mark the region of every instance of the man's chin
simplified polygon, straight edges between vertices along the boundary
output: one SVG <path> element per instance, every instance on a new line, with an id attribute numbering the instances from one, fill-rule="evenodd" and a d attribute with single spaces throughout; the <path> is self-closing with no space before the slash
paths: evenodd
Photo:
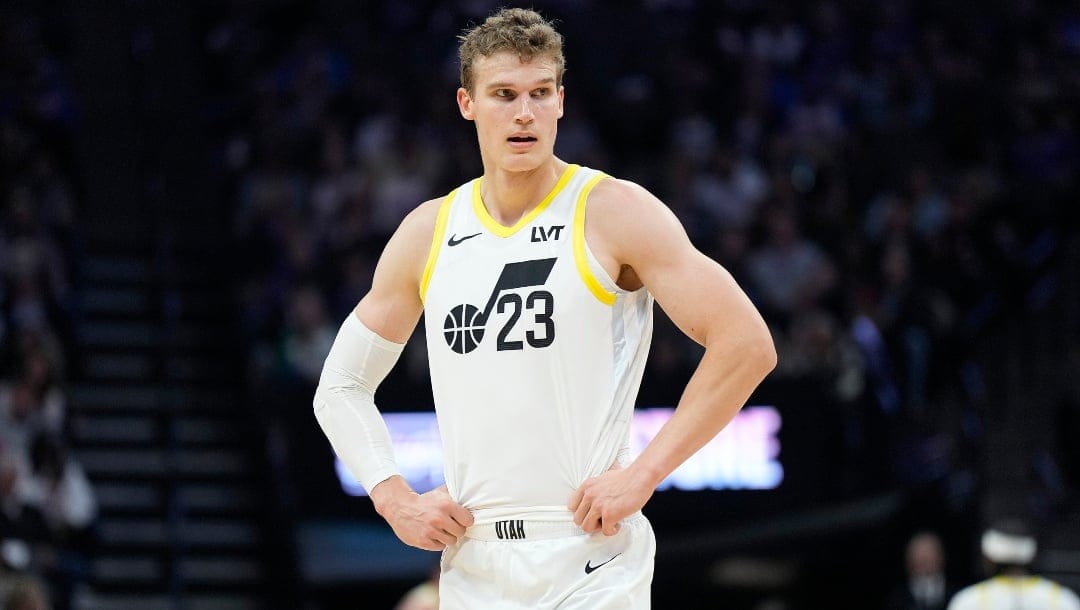
<path id="1" fill-rule="evenodd" d="M 519 154 L 509 156 L 503 159 L 501 166 L 504 171 L 515 172 L 527 172 L 535 170 L 551 158 L 551 154 L 544 156 L 531 151 L 528 153 Z"/>

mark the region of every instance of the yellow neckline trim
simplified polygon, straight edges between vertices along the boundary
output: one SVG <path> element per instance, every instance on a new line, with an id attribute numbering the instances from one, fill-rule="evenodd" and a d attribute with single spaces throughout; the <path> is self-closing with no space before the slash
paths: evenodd
<path id="1" fill-rule="evenodd" d="M 427 288 L 430 282 L 445 234 L 452 202 L 459 189 L 455 189 L 449 193 L 441 204 L 438 212 L 434 229 L 431 246 L 424 269 L 419 290 L 420 301 L 425 302 Z"/>
<path id="2" fill-rule="evenodd" d="M 492 217 L 484 205 L 481 193 L 481 178 L 476 179 L 473 184 L 472 197 L 473 209 L 478 218 L 485 227 L 496 236 L 504 238 L 512 235 L 528 224 L 548 207 L 555 197 L 560 193 L 576 172 L 580 169 L 580 165 L 570 164 L 566 168 L 553 188 L 535 208 L 521 218 L 513 225 L 508 227 L 501 224 Z"/>
<path id="3" fill-rule="evenodd" d="M 599 301 L 609 306 L 613 305 L 616 300 L 616 294 L 606 289 L 594 275 L 589 265 L 586 251 L 585 228 L 585 216 L 587 197 L 598 182 L 607 176 L 602 173 L 598 173 L 586 182 L 579 194 L 575 206 L 573 230 L 573 251 L 576 268 L 585 285 Z"/>

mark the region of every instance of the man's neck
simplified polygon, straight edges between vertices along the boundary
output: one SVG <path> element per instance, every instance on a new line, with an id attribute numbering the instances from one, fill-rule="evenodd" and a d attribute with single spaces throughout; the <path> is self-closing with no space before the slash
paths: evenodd
<path id="1" fill-rule="evenodd" d="M 481 194 L 484 205 L 491 217 L 504 226 L 512 226 L 537 206 L 552 191 L 568 164 L 553 156 L 551 161 L 529 171 L 511 172 L 497 169 L 486 171 L 482 179 Z"/>

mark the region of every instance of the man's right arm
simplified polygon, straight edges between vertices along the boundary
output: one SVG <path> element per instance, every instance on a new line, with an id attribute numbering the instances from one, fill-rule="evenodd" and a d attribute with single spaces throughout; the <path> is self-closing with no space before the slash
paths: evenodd
<path id="1" fill-rule="evenodd" d="M 444 487 L 418 495 L 396 471 L 387 430 L 373 400 L 376 388 L 395 363 L 403 345 L 416 327 L 423 307 L 418 290 L 430 247 L 440 200 L 426 202 L 409 214 L 387 244 L 376 267 L 371 288 L 342 327 L 327 359 L 315 397 L 315 412 L 320 425 L 337 453 L 368 491 L 377 510 L 404 543 L 428 550 L 440 550 L 456 541 L 472 523 L 472 514 L 452 500 Z"/>

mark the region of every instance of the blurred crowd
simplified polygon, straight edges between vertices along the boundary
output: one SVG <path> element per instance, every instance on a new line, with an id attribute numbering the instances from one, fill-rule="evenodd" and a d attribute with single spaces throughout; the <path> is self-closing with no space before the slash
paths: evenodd
<path id="1" fill-rule="evenodd" d="M 68 63 L 48 22 L 36 15 L 0 13 L 0 325 L 0 608 L 26 610 L 67 609 L 73 589 L 86 576 L 84 553 L 90 540 L 97 507 L 89 481 L 68 450 L 65 381 L 73 346 L 73 294 L 71 276 L 77 207 L 70 163 L 76 117 Z"/>
<path id="2" fill-rule="evenodd" d="M 963 471 L 978 427 L 970 425 L 962 374 L 975 338 L 1001 316 L 1054 246 L 1045 231 L 1059 221 L 1080 164 L 1076 119 L 1080 16 L 1070 3 L 1009 2 L 986 7 L 960 1 L 811 2 L 654 0 L 626 3 L 582 0 L 539 3 L 537 7 L 558 20 L 567 43 L 566 106 L 556 148 L 560 157 L 640 182 L 678 213 L 697 245 L 729 269 L 766 315 L 781 353 L 773 383 L 796 379 L 826 397 L 848 464 L 882 463 L 894 481 L 917 483 Z M 497 3 L 480 0 L 448 2 L 276 3 L 268 7 L 239 1 L 217 5 L 205 16 L 204 63 L 209 92 L 207 111 L 221 186 L 235 204 L 235 226 L 244 278 L 240 292 L 253 384 L 312 388 L 337 327 L 369 285 L 375 260 L 389 234 L 412 207 L 482 173 L 471 124 L 456 114 L 456 36 L 463 26 L 481 20 Z M 658 325 L 640 402 L 672 404 L 699 351 L 663 318 Z M 425 388 L 423 345 L 410 345 L 403 360 L 409 388 Z M 382 401 L 387 408 L 424 409 L 423 397 L 411 399 Z M 962 502 L 972 482 L 949 483 Z"/>

